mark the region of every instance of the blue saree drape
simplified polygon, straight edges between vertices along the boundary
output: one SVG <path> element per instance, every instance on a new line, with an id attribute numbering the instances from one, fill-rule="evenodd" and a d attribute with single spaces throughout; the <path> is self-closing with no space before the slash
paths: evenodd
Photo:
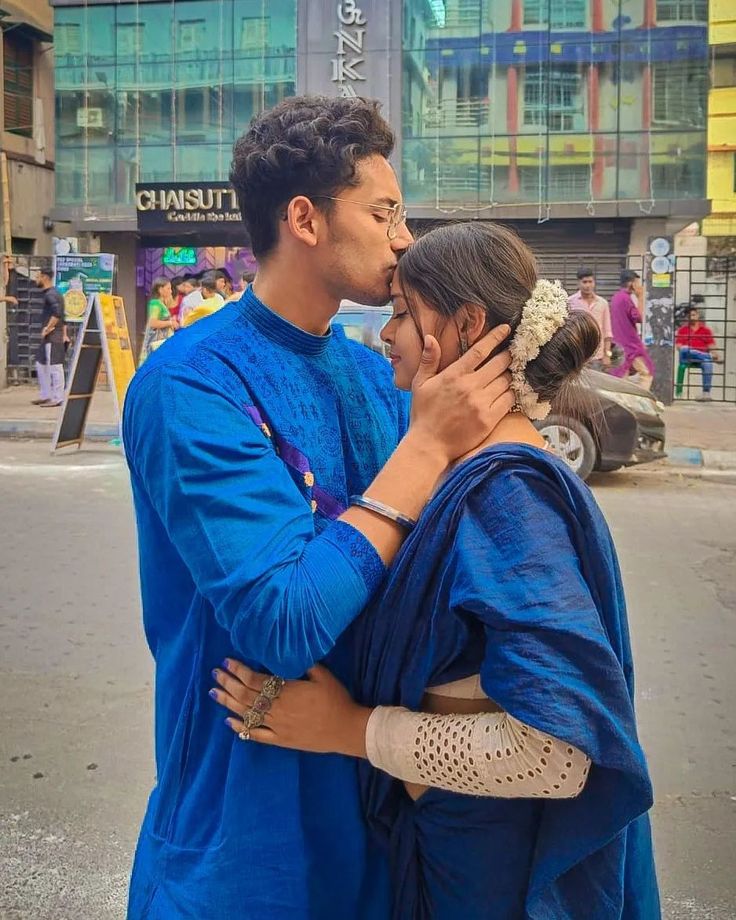
<path id="1" fill-rule="evenodd" d="M 401 783 L 365 764 L 362 768 L 362 795 L 369 823 L 388 845 L 392 870 L 395 920 L 503 920 L 520 917 L 535 920 L 652 920 L 660 915 L 648 816 L 652 791 L 645 758 L 637 737 L 633 701 L 633 671 L 623 591 L 615 551 L 608 528 L 588 488 L 556 457 L 531 447 L 509 444 L 492 446 L 457 468 L 440 488 L 407 541 L 380 596 L 360 618 L 358 629 L 358 697 L 365 705 L 402 705 L 418 711 L 426 687 L 480 673 L 484 692 L 511 715 L 584 751 L 593 761 L 586 785 L 576 798 L 560 800 L 480 798 L 432 789 L 414 803 Z"/>

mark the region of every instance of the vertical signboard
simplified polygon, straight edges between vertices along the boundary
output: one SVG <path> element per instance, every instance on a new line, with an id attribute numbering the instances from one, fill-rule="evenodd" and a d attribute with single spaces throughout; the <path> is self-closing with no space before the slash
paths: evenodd
<path id="1" fill-rule="evenodd" d="M 673 236 L 649 237 L 646 261 L 646 304 L 642 334 L 655 367 L 655 375 L 652 390 L 663 403 L 670 404 L 673 398 L 674 311 L 675 258 Z"/>
<path id="2" fill-rule="evenodd" d="M 382 104 L 382 111 L 387 120 L 394 121 L 393 128 L 400 129 L 400 95 L 401 67 L 401 5 L 383 0 L 311 0 L 298 5 L 298 92 L 348 97 L 360 96 L 379 100 Z"/>

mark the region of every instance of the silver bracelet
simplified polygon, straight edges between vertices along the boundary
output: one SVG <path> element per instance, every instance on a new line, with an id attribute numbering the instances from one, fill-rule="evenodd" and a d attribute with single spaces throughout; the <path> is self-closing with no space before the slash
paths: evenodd
<path id="1" fill-rule="evenodd" d="M 361 507 L 374 512 L 398 524 L 408 530 L 414 529 L 416 521 L 402 514 L 388 505 L 363 495 L 355 495 L 350 497 L 350 504 L 356 506 Z"/>

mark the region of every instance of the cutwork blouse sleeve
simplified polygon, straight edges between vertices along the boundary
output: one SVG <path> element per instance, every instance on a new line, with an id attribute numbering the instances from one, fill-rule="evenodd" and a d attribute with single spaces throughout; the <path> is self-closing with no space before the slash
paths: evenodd
<path id="1" fill-rule="evenodd" d="M 311 509 L 271 445 L 231 395 L 220 391 L 191 369 L 164 366 L 152 370 L 127 399 L 123 427 L 125 449 L 132 476 L 153 505 L 173 543 L 190 570 L 198 591 L 211 605 L 218 621 L 230 634 L 234 652 L 255 667 L 265 668 L 286 678 L 297 678 L 328 653 L 341 633 L 360 612 L 382 580 L 386 570 L 371 543 L 357 530 L 338 520 L 316 537 Z"/>
<path id="2" fill-rule="evenodd" d="M 569 798 L 577 796 L 584 787 L 590 767 L 590 759 L 575 747 L 528 726 L 504 712 L 484 713 L 469 715 L 440 715 L 415 712 L 399 707 L 377 707 L 370 716 L 366 733 L 367 756 L 373 766 L 401 780 L 472 795 L 507 798 Z"/>

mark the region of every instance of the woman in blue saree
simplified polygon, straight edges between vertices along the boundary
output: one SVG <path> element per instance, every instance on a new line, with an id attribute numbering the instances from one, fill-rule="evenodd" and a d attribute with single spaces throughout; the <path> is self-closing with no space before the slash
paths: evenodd
<path id="1" fill-rule="evenodd" d="M 445 365 L 456 359 L 489 327 L 505 321 L 511 325 L 512 381 L 518 405 L 480 448 L 450 470 L 405 542 L 381 592 L 353 628 L 357 671 L 351 694 L 323 668 L 313 669 L 308 680 L 289 682 L 263 713 L 262 726 L 245 732 L 241 718 L 229 719 L 231 727 L 251 741 L 314 751 L 333 751 L 361 756 L 362 797 L 367 821 L 386 846 L 393 878 L 393 920 L 655 920 L 660 914 L 648 816 L 653 791 L 636 731 L 631 651 L 620 572 L 610 533 L 592 495 L 563 462 L 547 451 L 531 420 L 569 401 L 571 381 L 596 349 L 598 330 L 584 313 L 567 314 L 565 294 L 559 286 L 537 279 L 532 254 L 511 231 L 497 225 L 476 223 L 438 228 L 417 241 L 401 260 L 393 285 L 394 314 L 382 335 L 389 344 L 397 387 L 409 389 L 420 359 L 423 335 L 439 339 Z M 214 696 L 239 716 L 259 698 L 262 677 L 231 660 Z"/>

